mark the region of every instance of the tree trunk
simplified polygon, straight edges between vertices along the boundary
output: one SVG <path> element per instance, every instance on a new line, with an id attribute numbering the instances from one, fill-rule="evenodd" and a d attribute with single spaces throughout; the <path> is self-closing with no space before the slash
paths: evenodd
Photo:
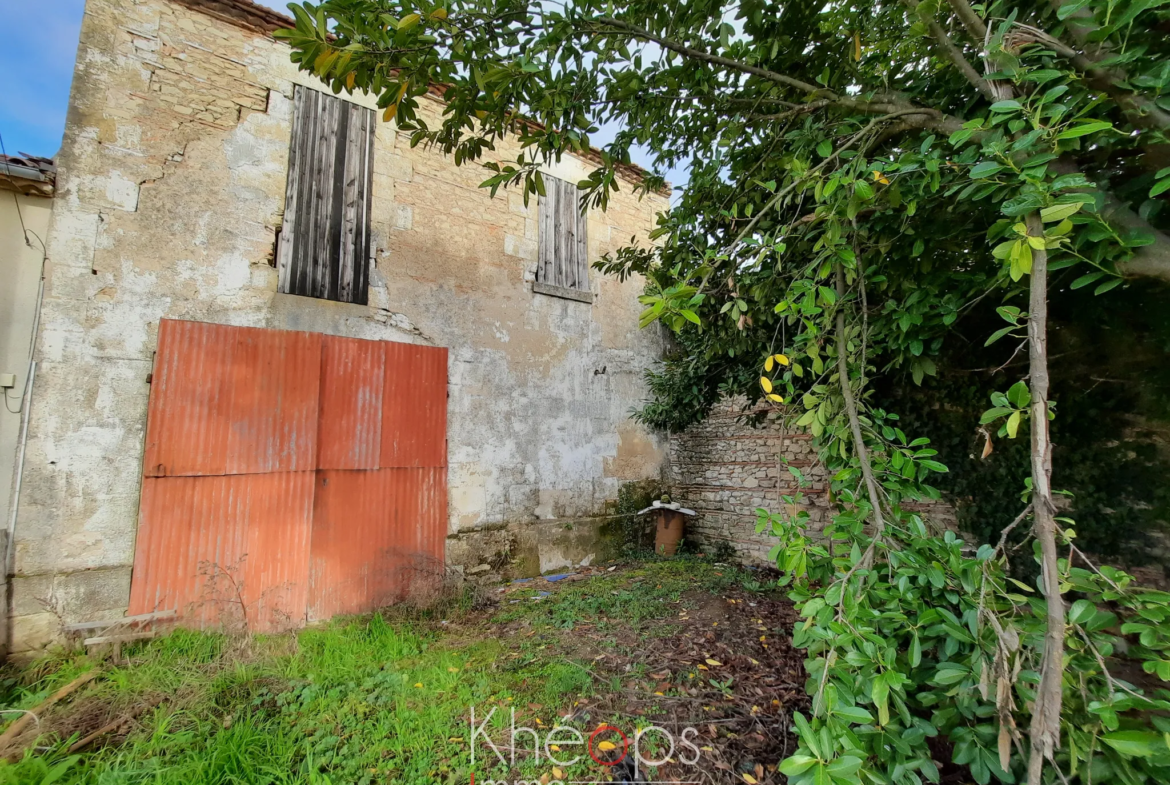
<path id="1" fill-rule="evenodd" d="M 1049 438 L 1048 402 L 1049 390 L 1046 336 L 1047 308 L 1047 251 L 1033 250 L 1028 327 L 1031 404 L 1030 420 L 1031 431 L 1032 500 L 1035 534 L 1041 546 L 1042 590 L 1048 606 L 1040 682 L 1033 707 L 1030 734 L 1031 745 L 1027 779 L 1028 785 L 1040 785 L 1044 759 L 1051 760 L 1060 742 L 1060 731 L 1065 623 L 1063 602 L 1060 596 L 1054 511 L 1051 499 L 1051 444 Z M 1037 212 L 1026 216 L 1025 221 L 1029 236 L 1043 236 L 1043 224 Z"/>
<path id="2" fill-rule="evenodd" d="M 854 446 L 861 468 L 869 500 L 873 509 L 874 519 L 874 540 L 880 539 L 884 531 L 885 523 L 880 504 L 880 498 L 868 454 L 861 430 L 858 412 L 850 381 L 847 356 L 848 356 L 844 304 L 846 293 L 843 265 L 839 261 L 836 266 L 836 279 L 837 307 L 835 337 L 837 352 L 838 375 L 853 438 Z M 869 560 L 872 564 L 872 550 L 869 550 Z M 871 564 L 864 564 L 867 569 Z"/>

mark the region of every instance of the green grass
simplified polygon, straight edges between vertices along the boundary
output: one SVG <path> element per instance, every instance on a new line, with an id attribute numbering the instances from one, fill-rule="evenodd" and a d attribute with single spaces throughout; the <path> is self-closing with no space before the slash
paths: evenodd
<path id="1" fill-rule="evenodd" d="M 446 627 L 429 620 L 388 620 L 381 615 L 341 620 L 296 634 L 253 639 L 243 650 L 239 641 L 212 634 L 179 631 L 128 651 L 129 665 L 109 668 L 61 713 L 98 706 L 104 721 L 156 701 L 158 705 L 138 716 L 139 727 L 119 745 L 68 755 L 70 740 L 43 736 L 40 748 L 15 764 L 0 764 L 0 783 L 114 785 L 146 783 L 215 784 L 467 783 L 470 766 L 468 711 L 473 704 L 480 715 L 497 706 L 493 726 L 502 737 L 511 706 L 528 722 L 541 717 L 546 729 L 556 722 L 556 711 L 611 685 L 595 683 L 586 669 L 567 660 L 555 637 L 578 623 L 635 625 L 677 613 L 679 596 L 689 590 L 717 591 L 745 579 L 745 572 L 693 559 L 657 562 L 567 585 L 537 601 L 530 591 L 511 592 L 492 618 L 469 618 Z M 82 655 L 56 654 L 27 667 L 5 682 L 4 709 L 28 708 L 96 663 Z M 518 761 L 517 772 L 486 769 L 477 754 L 477 776 L 540 776 Z M 500 629 L 517 622 L 546 634 L 496 639 Z"/>

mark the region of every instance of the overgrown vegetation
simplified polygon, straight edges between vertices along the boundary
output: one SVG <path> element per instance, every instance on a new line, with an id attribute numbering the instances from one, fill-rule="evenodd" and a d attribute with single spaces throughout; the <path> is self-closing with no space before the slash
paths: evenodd
<path id="1" fill-rule="evenodd" d="M 394 613 L 350 619 L 289 635 L 247 639 L 179 630 L 159 640 L 136 645 L 118 667 L 77 653 L 58 653 L 7 674 L 3 707 L 10 719 L 88 669 L 101 668 L 102 674 L 68 703 L 55 708 L 24 741 L 37 745 L 14 763 L 0 764 L 1 783 L 243 783 L 467 783 L 470 778 L 469 707 L 498 712 L 488 727 L 500 743 L 514 707 L 521 725 L 551 727 L 565 714 L 579 715 L 570 723 L 587 733 L 606 720 L 629 731 L 629 702 L 642 701 L 650 718 L 660 697 L 686 695 L 700 707 L 696 679 L 704 674 L 693 661 L 679 659 L 652 680 L 648 675 L 662 665 L 645 659 L 652 642 L 689 636 L 687 614 L 740 588 L 752 573 L 694 558 L 635 565 L 580 581 L 548 585 L 549 593 L 521 588 L 503 595 L 499 609 L 440 608 L 428 613 Z M 583 763 L 556 776 L 546 759 L 537 765 L 530 754 L 519 756 L 516 767 L 490 767 L 490 751 L 479 742 L 476 777 L 595 779 L 598 767 Z M 68 748 L 98 727 L 122 716 L 127 723 L 73 755 Z M 746 624 L 751 641 L 761 634 Z M 589 715 L 573 710 L 588 703 Z"/>
<path id="2" fill-rule="evenodd" d="M 297 28 L 286 32 L 296 63 L 342 90 L 368 89 L 413 144 L 436 144 L 460 164 L 483 159 L 490 190 L 519 185 L 526 199 L 545 190 L 540 166 L 568 152 L 583 152 L 602 121 L 625 124 L 581 188 L 583 201 L 604 209 L 633 144 L 645 145 L 660 165 L 689 163 L 690 180 L 653 235 L 661 245 L 627 247 L 597 265 L 607 273 L 647 277 L 642 324 L 663 323 L 679 335 L 682 352 L 649 381 L 662 398 L 642 413 L 648 422 L 686 422 L 723 392 L 750 390 L 814 435 L 836 504 L 829 547 L 805 539 L 800 518 L 763 521 L 785 538 L 776 553 L 792 579 L 816 578 L 798 589 L 815 711 L 796 721 L 801 747 L 783 766 L 795 783 L 919 783 L 939 778 L 928 738 L 944 734 L 977 782 L 1164 782 L 1170 737 L 1161 735 L 1164 690 L 1145 695 L 1112 672 L 1127 657 L 1161 681 L 1170 677 L 1160 624 L 1170 612 L 1168 595 L 1130 590 L 1123 575 L 1089 568 L 1054 488 L 1048 309 L 1050 276 L 1067 269 L 1071 287 L 1101 296 L 1148 278 L 1170 279 L 1170 237 L 1161 231 L 1170 171 L 1155 155 L 1170 128 L 1170 70 L 1161 3 L 1148 0 L 902 0 L 799 2 L 539 2 L 331 0 L 294 7 Z M 966 339 L 999 347 L 1007 373 L 979 420 L 995 439 L 1030 438 L 1026 469 L 1003 483 L 1020 498 L 1021 513 L 987 525 L 1008 535 L 1028 524 L 1040 572 L 1033 587 L 1006 576 L 1004 548 L 988 545 L 965 557 L 952 537 L 931 536 L 903 503 L 939 495 L 929 480 L 948 471 L 926 438 L 902 428 L 898 413 L 874 399 L 873 375 L 901 370 L 917 384 L 934 375 L 962 317 L 979 304 L 995 308 L 996 328 Z M 445 115 L 436 128 L 417 116 L 418 101 L 436 82 L 444 84 Z M 492 160 L 493 143 L 514 132 L 524 149 L 515 161 Z"/>

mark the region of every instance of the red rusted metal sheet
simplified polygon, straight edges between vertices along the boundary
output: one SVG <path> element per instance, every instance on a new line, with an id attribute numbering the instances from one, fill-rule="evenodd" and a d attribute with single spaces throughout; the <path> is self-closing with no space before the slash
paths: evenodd
<path id="1" fill-rule="evenodd" d="M 373 471 L 319 471 L 315 496 L 309 587 L 308 620 L 326 619 L 338 614 L 352 614 L 392 604 L 410 595 L 426 595 L 442 584 L 447 510 L 446 469 L 439 467 L 382 469 Z"/>
<path id="2" fill-rule="evenodd" d="M 385 346 L 385 374 L 381 442 L 381 467 L 428 467 L 446 466 L 447 364 L 448 349 L 387 342 Z"/>
<path id="3" fill-rule="evenodd" d="M 148 418 L 146 462 L 131 597 L 131 614 L 175 609 L 188 624 L 242 624 L 255 631 L 274 631 L 340 613 L 360 612 L 393 602 L 412 592 L 429 590 L 442 578 L 447 514 L 446 465 L 446 349 L 288 332 L 166 320 L 162 323 Z"/>
<path id="4" fill-rule="evenodd" d="M 321 351 L 321 335 L 162 319 L 149 407 L 144 465 L 146 476 L 198 476 L 286 471 L 312 471 L 315 467 Z"/>
<path id="5" fill-rule="evenodd" d="M 319 445 L 318 467 L 324 469 L 378 469 L 381 440 L 385 351 L 382 342 L 326 336 L 323 341 L 318 439 Z"/>
<path id="6" fill-rule="evenodd" d="M 146 478 L 143 486 L 129 611 L 130 615 L 175 609 L 184 623 L 194 626 L 216 624 L 256 631 L 276 631 L 304 624 L 312 521 L 314 472 L 237 475 Z"/>

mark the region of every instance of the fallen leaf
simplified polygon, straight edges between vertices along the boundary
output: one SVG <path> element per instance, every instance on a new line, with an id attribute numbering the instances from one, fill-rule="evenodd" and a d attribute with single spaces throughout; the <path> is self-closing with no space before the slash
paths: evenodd
<path id="1" fill-rule="evenodd" d="M 758 781 L 754 776 L 745 773 L 741 775 L 744 780 L 749 785 L 758 785 Z"/>
<path id="2" fill-rule="evenodd" d="M 559 746 L 554 744 L 555 745 L 549 745 L 549 749 L 553 751 L 560 751 L 560 747 Z"/>
<path id="3" fill-rule="evenodd" d="M 714 659 L 709 658 L 704 661 L 709 665 L 714 666 L 721 666 L 722 663 Z"/>
<path id="4" fill-rule="evenodd" d="M 564 774 L 560 768 L 554 767 L 552 770 L 553 775 L 557 780 L 563 779 Z"/>
<path id="5" fill-rule="evenodd" d="M 423 688 L 424 685 L 420 682 L 421 683 L 415 683 L 414 686 L 416 688 Z"/>
<path id="6" fill-rule="evenodd" d="M 448 739 L 449 744 L 450 743 L 457 743 L 462 742 L 464 741 L 463 737 L 452 737 Z"/>
<path id="7" fill-rule="evenodd" d="M 448 672 L 455 673 L 459 671 L 459 668 L 455 667 L 448 667 Z"/>
<path id="8" fill-rule="evenodd" d="M 763 764 L 757 763 L 755 767 L 755 774 L 757 778 L 764 778 L 764 769 Z"/>
<path id="9" fill-rule="evenodd" d="M 609 741 L 601 741 L 598 745 L 598 749 L 602 751 L 611 751 L 616 749 L 616 745 Z"/>

